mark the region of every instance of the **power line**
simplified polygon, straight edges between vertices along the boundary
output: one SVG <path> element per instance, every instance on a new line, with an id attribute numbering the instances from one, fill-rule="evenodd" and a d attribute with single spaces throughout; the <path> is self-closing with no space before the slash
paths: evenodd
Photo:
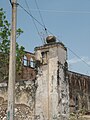
<path id="1" fill-rule="evenodd" d="M 22 6 L 18 3 L 18 7 L 19 6 L 31 17 L 40 25 L 43 27 L 44 27 L 43 24 L 42 24 L 32 15 Z"/>
<path id="2" fill-rule="evenodd" d="M 30 16 L 40 25 L 44 28 L 45 28 L 43 24 L 42 24 L 32 15 L 24 8 L 19 4 L 18 5 Z M 68 47 L 67 47 L 69 50 L 70 51 L 78 58 L 85 64 L 89 67 L 90 67 L 90 65 L 88 65 L 86 61 L 85 61 L 72 50 Z M 47 29 L 48 32 L 53 35 L 54 34 Z M 59 38 L 58 41 L 60 42 Z"/>
<path id="3" fill-rule="evenodd" d="M 67 47 L 69 51 L 70 51 L 78 58 L 85 64 L 89 67 L 90 67 L 90 65 L 85 61 L 78 55 L 72 50 L 68 47 Z M 60 42 L 59 38 L 58 41 Z"/>
<path id="4" fill-rule="evenodd" d="M 43 18 L 40 11 L 39 7 L 37 3 L 37 0 L 35 0 L 36 6 L 39 12 L 40 17 L 44 27 L 44 28 L 46 32 L 47 30 L 45 26 Z"/>
<path id="5" fill-rule="evenodd" d="M 43 18 L 38 5 L 37 0 L 35 0 L 35 3 L 39 13 L 42 23 L 44 27 L 45 34 L 45 38 L 48 36 L 47 29 L 44 22 Z M 44 43 L 47 43 L 45 41 L 44 39 Z"/>
<path id="6" fill-rule="evenodd" d="M 18 3 L 18 6 L 20 6 L 31 18 L 36 21 L 39 25 L 43 27 L 44 29 L 45 30 L 49 32 L 51 31 L 47 30 L 47 28 L 45 28 L 45 26 L 41 23 L 29 12 L 21 5 Z M 41 39 L 42 39 L 42 38 L 41 37 Z M 44 42 L 45 44 L 45 41 Z"/>
<path id="7" fill-rule="evenodd" d="M 41 37 L 39 33 L 39 31 L 33 18 L 32 19 L 33 23 L 35 27 L 40 38 L 42 42 L 43 42 Z M 30 6 L 28 6 L 27 0 L 25 0 L 25 3 L 27 7 L 30 14 L 32 15 L 31 11 L 30 10 Z"/>
<path id="8" fill-rule="evenodd" d="M 44 28 L 45 28 L 45 26 L 40 22 L 29 12 L 21 5 L 18 3 L 18 7 L 19 5 L 29 16 L 35 20 L 38 24 Z M 52 31 L 51 33 L 47 28 L 46 29 L 49 33 L 53 35 Z"/>
<path id="9" fill-rule="evenodd" d="M 90 11 L 65 11 L 53 10 L 43 9 L 39 9 L 41 13 L 42 12 L 46 12 L 53 13 L 51 12 L 56 13 L 68 13 L 81 14 L 90 14 Z M 36 11 L 37 13 L 38 9 L 31 9 L 31 11 Z"/>
<path id="10" fill-rule="evenodd" d="M 90 67 L 90 65 L 85 61 L 78 55 L 68 47 L 67 47 L 69 51 L 70 51 L 78 58 L 85 64 L 89 67 Z"/>

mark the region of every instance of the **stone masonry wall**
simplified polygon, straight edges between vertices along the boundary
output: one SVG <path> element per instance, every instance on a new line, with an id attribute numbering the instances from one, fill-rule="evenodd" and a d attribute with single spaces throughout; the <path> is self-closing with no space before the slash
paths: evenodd
<path id="1" fill-rule="evenodd" d="M 69 116 L 69 105 L 70 107 L 70 112 L 84 108 L 90 110 L 90 77 L 73 72 L 68 71 L 66 62 L 67 60 L 67 51 L 63 44 L 59 43 L 50 44 L 47 44 L 43 46 L 35 48 L 35 54 L 31 54 L 27 52 L 26 59 L 24 59 L 25 65 L 27 66 L 23 66 L 23 69 L 17 78 L 18 78 L 15 85 L 15 120 L 68 120 Z M 7 90 L 8 86 L 7 82 L 3 82 L 5 83 L 0 83 L 0 120 L 6 120 L 7 106 Z M 36 68 L 32 67 L 31 67 L 30 63 L 32 63 L 32 59 L 34 60 L 36 64 Z M 36 76 L 36 71 L 38 72 Z"/>
<path id="2" fill-rule="evenodd" d="M 83 110 L 81 109 L 86 110 L 90 110 L 90 76 L 88 76 L 81 74 L 69 71 L 68 70 L 69 84 L 70 88 L 69 86 L 70 96 L 69 94 L 70 98 L 70 111 L 72 112 L 76 112 L 78 110 Z"/>
<path id="3" fill-rule="evenodd" d="M 15 100 L 15 120 L 32 120 L 34 115 L 35 98 L 36 88 L 37 90 L 37 85 L 35 84 L 35 80 L 31 80 L 33 81 L 20 81 L 16 83 L 15 90 L 15 97 L 16 95 Z M 0 83 L 0 120 L 6 120 L 7 106 L 7 83 Z"/>

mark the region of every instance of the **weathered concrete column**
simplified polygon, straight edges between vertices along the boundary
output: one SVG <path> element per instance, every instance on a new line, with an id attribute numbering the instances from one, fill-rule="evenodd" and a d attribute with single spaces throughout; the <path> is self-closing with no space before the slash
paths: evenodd
<path id="1" fill-rule="evenodd" d="M 35 50 L 36 59 L 39 63 L 38 67 L 38 71 L 37 78 L 38 86 L 36 94 L 35 114 L 35 120 L 68 120 L 69 114 L 69 91 L 68 86 L 69 88 L 68 79 L 65 75 L 65 71 L 66 55 L 67 51 L 63 44 L 62 43 L 58 43 L 51 41 L 50 44 L 48 40 L 48 44 L 47 44 L 43 46 L 37 47 Z"/>

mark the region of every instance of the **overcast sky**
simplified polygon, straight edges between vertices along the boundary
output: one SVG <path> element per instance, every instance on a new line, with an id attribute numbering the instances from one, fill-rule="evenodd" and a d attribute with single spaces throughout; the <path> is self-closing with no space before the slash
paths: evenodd
<path id="1" fill-rule="evenodd" d="M 41 24 L 46 26 L 47 29 L 61 41 L 65 44 L 65 46 L 69 48 L 71 50 L 68 50 L 68 56 L 69 70 L 70 70 L 85 74 L 90 75 L 90 0 L 23 0 L 18 0 L 18 3 L 21 5 L 28 11 L 30 10 L 35 19 L 41 23 Z M 17 13 L 17 27 L 21 27 L 24 32 L 18 40 L 19 44 L 24 46 L 26 50 L 32 52 L 34 51 L 34 47 L 42 45 L 43 43 L 41 39 L 42 37 L 43 39 L 46 35 L 46 34 L 44 30 L 44 26 L 43 28 L 38 22 L 34 21 L 38 29 L 38 32 L 34 24 L 32 19 L 23 9 L 18 6 Z M 3 10 L 6 11 L 7 18 L 11 23 L 11 6 L 9 2 L 9 0 L 0 0 L 0 7 L 5 9 Z M 38 11 L 36 4 L 36 2 L 34 1 L 38 1 L 37 2 L 39 9 Z M 41 20 L 39 12 L 40 11 L 43 21 Z M 29 5 L 29 10 L 28 8 Z"/>

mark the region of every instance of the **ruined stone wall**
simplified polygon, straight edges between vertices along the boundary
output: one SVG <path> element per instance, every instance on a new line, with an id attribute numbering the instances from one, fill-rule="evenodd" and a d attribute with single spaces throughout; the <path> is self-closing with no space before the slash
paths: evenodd
<path id="1" fill-rule="evenodd" d="M 65 47 L 61 46 L 62 47 L 58 47 L 58 57 L 59 61 L 58 65 L 59 71 L 59 82 L 58 80 L 59 84 L 58 86 L 59 90 L 58 92 L 60 95 L 60 99 L 59 97 L 60 105 L 60 109 L 59 107 L 62 117 L 61 120 L 63 119 L 64 120 L 64 119 L 62 118 L 67 117 L 68 120 L 69 114 L 69 101 L 70 103 L 69 98 L 69 83 L 67 73 L 68 69 L 67 60 L 67 49 L 66 51 Z"/>
<path id="2" fill-rule="evenodd" d="M 17 72 L 17 80 L 34 80 L 36 76 L 36 72 L 34 68 L 35 68 L 35 54 L 29 52 L 25 52 L 25 55 L 22 60 L 22 67 L 21 72 L 20 70 L 18 74 Z"/>
<path id="3" fill-rule="evenodd" d="M 69 71 L 67 71 L 67 62 L 66 64 L 67 56 L 67 51 L 63 44 L 59 43 L 56 43 L 52 44 L 46 45 L 36 48 L 35 50 L 35 54 L 34 54 L 27 52 L 25 58 L 23 58 L 23 65 L 21 73 L 17 74 L 17 79 L 15 87 L 15 120 L 68 120 L 69 114 L 69 104 L 70 106 L 70 112 L 74 112 L 76 111 L 84 108 L 90 110 L 90 77 L 84 75 Z M 0 83 L 0 120 L 4 120 L 6 119 L 7 105 L 7 86 L 8 86 L 7 82 L 3 82 L 5 83 Z M 38 73 L 36 76 L 36 71 L 38 71 Z M 36 63 L 36 67 L 35 64 L 33 64 Z"/>
<path id="4" fill-rule="evenodd" d="M 34 54 L 29 52 L 25 52 L 25 57 L 23 57 L 22 62 L 22 67 L 21 71 L 18 72 L 16 76 L 15 93 L 15 120 L 31 120 L 33 118 L 34 114 L 35 98 L 36 86 L 35 82 L 36 76 L 36 72 L 34 68 L 35 55 Z M 5 117 L 6 119 L 7 105 L 7 90 L 8 86 L 7 81 L 3 81 L 3 79 L 1 83 L 0 81 L 0 120 L 4 119 Z M 25 58 L 27 59 L 24 59 Z"/>
<path id="5" fill-rule="evenodd" d="M 22 65 L 21 63 L 20 70 L 18 71 L 16 71 L 16 80 L 30 80 L 35 79 L 36 75 L 36 72 L 34 68 L 35 68 L 35 54 L 28 52 L 25 51 L 25 55 L 22 59 Z M 4 60 L 7 58 L 8 60 L 9 56 L 8 55 L 4 55 L 0 53 L 0 82 L 8 80 L 9 68 L 8 62 L 7 65 L 5 62 L 4 64 Z"/>
<path id="6" fill-rule="evenodd" d="M 69 91 L 70 95 L 70 108 L 71 112 L 74 112 L 78 110 L 83 110 L 81 109 L 85 110 L 83 109 L 90 110 L 90 76 L 88 76 L 77 73 L 69 71 L 68 70 L 69 84 L 69 89 L 70 93 Z"/>
<path id="7" fill-rule="evenodd" d="M 22 81 L 16 82 L 15 89 L 15 120 L 32 120 L 34 115 L 35 101 L 35 95 L 37 87 L 36 83 L 35 85 L 35 80 L 29 81 L 30 80 L 26 81 Z M 4 120 L 6 119 L 7 107 L 7 83 L 0 83 L 0 120 Z"/>

